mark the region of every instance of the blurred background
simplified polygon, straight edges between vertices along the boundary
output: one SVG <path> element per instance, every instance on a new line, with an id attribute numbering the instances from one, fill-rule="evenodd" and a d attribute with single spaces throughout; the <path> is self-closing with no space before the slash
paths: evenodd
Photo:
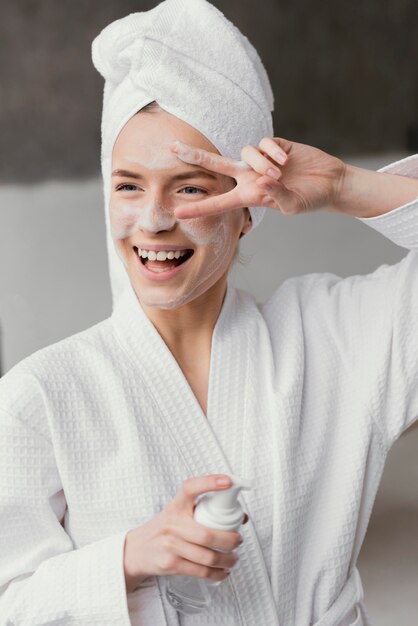
<path id="1" fill-rule="evenodd" d="M 21 0 L 0 4 L 0 368 L 2 374 L 32 352 L 101 321 L 111 314 L 100 169 L 100 122 L 103 81 L 91 62 L 91 42 L 101 29 L 115 19 L 156 6 L 156 0 Z M 416 0 L 368 0 L 357 2 L 297 0 L 291 3 L 280 0 L 216 0 L 212 2 L 232 20 L 257 48 L 269 74 L 276 98 L 275 134 L 322 148 L 356 165 L 374 169 L 418 151 L 418 10 Z M 282 281 L 291 276 L 327 270 L 341 276 L 370 273 L 383 263 L 394 264 L 407 253 L 356 219 L 331 213 L 287 217 L 269 210 L 262 226 L 241 241 L 241 259 L 230 280 L 263 302 Z M 358 565 L 363 580 L 366 606 L 374 623 L 380 626 L 417 626 L 418 544 L 418 428 L 414 425 L 397 441 L 390 452 Z"/>

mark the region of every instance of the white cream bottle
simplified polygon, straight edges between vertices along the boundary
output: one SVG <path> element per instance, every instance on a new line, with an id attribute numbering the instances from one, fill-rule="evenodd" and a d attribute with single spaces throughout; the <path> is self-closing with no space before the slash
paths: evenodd
<path id="1" fill-rule="evenodd" d="M 230 488 L 219 491 L 211 491 L 203 494 L 196 506 L 194 513 L 194 519 L 199 523 L 207 527 L 222 530 L 238 530 L 246 516 L 238 499 L 239 494 L 241 490 L 248 490 L 252 487 L 251 482 L 229 473 L 233 484 Z M 171 605 L 179 612 L 187 614 L 199 613 L 207 608 L 214 593 L 218 587 L 223 581 L 213 581 L 190 576 L 171 576 L 166 578 L 166 596 Z"/>

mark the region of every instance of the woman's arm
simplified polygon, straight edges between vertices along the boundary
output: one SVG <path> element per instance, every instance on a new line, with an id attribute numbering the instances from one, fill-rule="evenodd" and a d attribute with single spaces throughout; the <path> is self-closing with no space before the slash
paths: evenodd
<path id="1" fill-rule="evenodd" d="M 400 175 L 368 170 L 350 165 L 346 165 L 345 171 L 340 190 L 332 210 L 357 217 L 366 218 L 379 216 L 408 203 L 418 198 L 418 179 Z"/>
<path id="2" fill-rule="evenodd" d="M 42 424 L 47 423 L 41 394 L 34 379 L 23 371 L 22 361 L 8 372 L 0 381 L 0 625 L 26 626 L 30 624 L 57 625 L 76 624 L 80 626 L 130 625 L 123 567 L 125 532 L 106 537 L 77 549 L 61 524 L 66 504 L 53 447 Z"/>
<path id="3" fill-rule="evenodd" d="M 418 198 L 418 181 L 409 173 L 398 174 L 383 172 L 375 172 L 346 164 L 340 159 L 313 147 L 279 138 L 263 138 L 258 147 L 245 146 L 241 152 L 242 161 L 236 161 L 177 142 L 171 148 L 181 160 L 235 178 L 237 184 L 234 189 L 216 197 L 192 203 L 188 201 L 187 206 L 177 208 L 174 214 L 181 219 L 220 213 L 246 206 L 263 206 L 279 211 L 285 215 L 292 215 L 317 210 L 335 211 L 359 217 L 375 217 Z"/>
<path id="4" fill-rule="evenodd" d="M 245 174 L 237 174 L 237 185 L 234 190 L 220 196 L 215 207 L 205 200 L 180 210 L 181 216 L 201 212 L 219 212 L 243 205 L 239 203 L 257 187 L 268 187 L 269 200 L 260 191 L 257 200 L 288 215 L 319 209 L 344 212 L 352 215 L 409 252 L 398 264 L 382 265 L 370 274 L 342 278 L 329 272 L 310 274 L 312 287 L 300 305 L 304 316 L 305 342 L 323 332 L 324 342 L 346 366 L 348 375 L 354 377 L 356 393 L 368 408 L 386 452 L 396 440 L 418 417 L 418 154 L 383 168 L 384 172 L 371 172 L 345 165 L 342 161 L 314 148 L 281 140 L 262 140 L 260 150 L 248 146 L 241 155 L 252 165 L 252 173 L 237 164 Z M 287 157 L 276 181 L 262 173 L 273 161 L 265 155 L 277 148 L 277 141 L 286 149 Z M 221 171 L 223 157 L 207 153 L 210 157 L 182 147 L 181 157 L 194 158 Z M 225 167 L 231 175 L 234 167 L 228 159 Z"/>

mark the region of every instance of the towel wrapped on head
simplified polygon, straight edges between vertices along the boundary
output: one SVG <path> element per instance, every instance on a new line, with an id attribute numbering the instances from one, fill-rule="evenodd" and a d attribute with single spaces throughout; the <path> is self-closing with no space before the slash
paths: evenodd
<path id="1" fill-rule="evenodd" d="M 111 285 L 114 303 L 128 281 L 128 276 L 114 248 L 110 233 L 108 209 L 110 194 L 112 150 L 117 137 L 124 125 L 139 109 L 155 100 L 163 109 L 189 124 L 206 136 L 222 155 L 239 160 L 242 147 L 248 144 L 257 145 L 263 136 L 273 136 L 272 117 L 273 95 L 266 71 L 255 49 L 244 35 L 216 8 L 205 0 L 166 0 L 149 11 L 133 13 L 111 23 L 92 41 L 92 62 L 105 80 L 101 129 L 101 156 Z M 253 229 L 260 223 L 265 211 L 264 207 L 250 207 Z"/>

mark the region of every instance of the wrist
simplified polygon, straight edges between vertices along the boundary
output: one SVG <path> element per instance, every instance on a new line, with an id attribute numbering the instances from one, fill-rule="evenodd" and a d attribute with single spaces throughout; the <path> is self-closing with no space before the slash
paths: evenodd
<path id="1" fill-rule="evenodd" d="M 338 212 L 359 217 L 370 217 L 370 205 L 369 194 L 371 189 L 375 183 L 369 178 L 377 173 L 351 165 L 345 163 L 342 175 L 339 182 L 335 203 L 332 209 Z"/>
<path id="2" fill-rule="evenodd" d="M 418 197 L 418 179 L 407 177 L 401 175 L 364 169 L 351 165 L 346 164 L 339 184 L 338 191 L 332 210 L 357 217 L 364 218 L 377 217 L 406 204 Z"/>
<path id="3" fill-rule="evenodd" d="M 131 562 L 131 535 L 132 531 L 129 531 L 126 536 L 125 540 L 124 549 L 123 564 L 124 570 L 125 584 L 127 593 L 130 593 L 136 590 L 139 586 L 145 579 L 148 576 L 144 575 L 141 575 L 137 572 L 135 572 Z"/>

